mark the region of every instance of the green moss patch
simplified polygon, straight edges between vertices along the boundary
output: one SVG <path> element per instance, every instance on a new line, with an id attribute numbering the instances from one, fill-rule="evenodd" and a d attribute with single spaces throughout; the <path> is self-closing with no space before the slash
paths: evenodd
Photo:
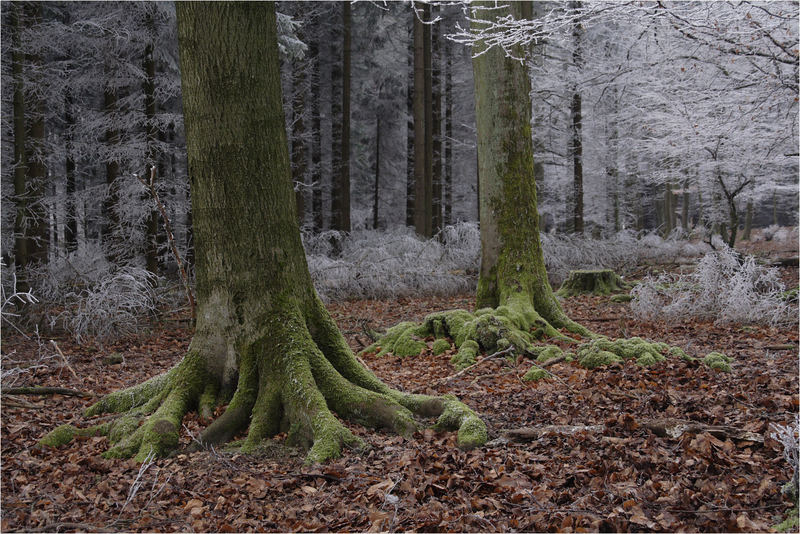
<path id="1" fill-rule="evenodd" d="M 719 352 L 711 352 L 704 357 L 702 361 L 708 366 L 713 369 L 725 372 L 731 372 L 731 366 L 732 358 Z"/>
<path id="2" fill-rule="evenodd" d="M 528 370 L 522 378 L 522 380 L 527 381 L 538 381 L 547 378 L 551 374 L 544 369 L 534 366 Z"/>
<path id="3" fill-rule="evenodd" d="M 477 342 L 471 340 L 467 340 L 460 346 L 458 353 L 453 356 L 450 362 L 459 370 L 463 369 L 477 362 L 477 355 L 481 352 Z"/>
<path id="4" fill-rule="evenodd" d="M 436 339 L 433 343 L 431 348 L 433 355 L 440 355 L 442 354 L 451 348 L 450 342 L 445 339 Z"/>

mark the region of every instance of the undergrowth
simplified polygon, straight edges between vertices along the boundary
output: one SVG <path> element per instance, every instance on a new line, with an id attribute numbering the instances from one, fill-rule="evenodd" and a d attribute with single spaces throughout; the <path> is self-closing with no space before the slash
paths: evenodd
<path id="1" fill-rule="evenodd" d="M 717 324 L 751 324 L 776 325 L 790 322 L 795 314 L 794 308 L 781 297 L 785 290 L 777 269 L 759 265 L 753 256 L 742 256 L 727 247 L 721 250 L 706 254 L 698 263 L 692 272 L 675 274 L 667 273 L 647 277 L 631 290 L 631 307 L 636 318 L 648 320 L 688 321 L 694 319 L 712 320 Z"/>
<path id="2" fill-rule="evenodd" d="M 348 233 L 329 231 L 318 234 L 304 233 L 303 238 L 312 279 L 319 294 L 326 301 L 425 295 L 443 296 L 473 292 L 476 286 L 480 254 L 480 232 L 477 222 L 462 222 L 445 228 L 431 240 L 419 239 L 410 228 L 398 227 L 388 230 L 358 230 Z M 47 264 L 31 266 L 23 273 L 38 303 L 24 307 L 28 317 L 21 317 L 17 324 L 31 332 L 36 325 L 67 331 L 78 341 L 97 340 L 101 342 L 137 331 L 160 310 L 182 306 L 184 297 L 179 285 L 153 275 L 135 262 L 122 266 L 112 265 L 100 247 L 90 245 Z M 780 322 L 785 315 L 785 305 L 774 300 L 774 291 L 776 274 L 755 275 L 753 270 L 734 276 L 711 276 L 716 271 L 732 272 L 731 261 L 725 260 L 720 268 L 707 266 L 711 260 L 707 254 L 697 272 L 705 274 L 696 280 L 649 279 L 637 289 L 638 301 L 633 305 L 641 318 L 655 318 L 662 306 L 668 306 L 665 317 L 699 314 L 730 322 Z M 569 234 L 541 234 L 544 257 L 551 284 L 559 286 L 571 271 L 583 269 L 612 269 L 621 274 L 628 268 L 645 262 L 658 263 L 676 262 L 707 253 L 711 248 L 704 243 L 692 243 L 675 234 L 665 239 L 655 233 L 638 234 L 628 230 L 601 239 Z M 3 287 L 10 290 L 12 269 L 3 269 Z M 676 288 L 699 285 L 686 294 Z M 717 291 L 724 279 L 725 288 L 733 285 L 735 290 Z M 769 235 L 774 239 L 786 237 L 776 230 Z"/>

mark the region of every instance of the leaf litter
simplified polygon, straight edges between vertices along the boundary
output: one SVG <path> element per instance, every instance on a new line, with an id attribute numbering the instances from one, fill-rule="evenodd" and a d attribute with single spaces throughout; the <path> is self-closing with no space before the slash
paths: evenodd
<path id="1" fill-rule="evenodd" d="M 281 434 L 253 455 L 241 455 L 223 448 L 153 460 L 146 464 L 101 458 L 106 438 L 81 438 L 57 450 L 35 448 L 36 441 L 59 424 L 82 422 L 81 412 L 92 400 L 66 396 L 30 397 L 16 406 L 5 398 L 2 413 L 2 531 L 426 531 L 430 532 L 573 531 L 768 531 L 792 505 L 779 491 L 790 476 L 779 443 L 770 437 L 770 424 L 791 422 L 798 410 L 797 328 L 715 326 L 707 321 L 674 325 L 633 321 L 625 304 L 612 303 L 607 297 L 581 296 L 564 301 L 567 314 L 598 332 L 611 337 L 636 336 L 669 342 L 697 355 L 719 349 L 736 359 L 732 374 L 675 358 L 646 369 L 629 362 L 589 371 L 564 361 L 548 368 L 559 380 L 521 381 L 529 361 L 495 358 L 453 378 L 452 349 L 436 356 L 429 348 L 416 358 L 366 357 L 364 362 L 391 386 L 418 393 L 455 394 L 481 414 L 490 430 L 490 445 L 470 452 L 457 449 L 454 433 L 419 432 L 409 439 L 348 424 L 371 447 L 363 452 L 348 451 L 342 458 L 322 465 L 304 466 L 304 453 L 284 446 Z M 56 340 L 79 377 L 55 366 L 32 369 L 25 377 L 29 385 L 58 386 L 101 394 L 138 383 L 173 366 L 186 352 L 192 332 L 176 323 L 99 349 Z M 473 306 L 471 296 L 336 302 L 328 306 L 354 351 L 368 345 L 370 330 L 382 330 L 403 320 L 419 320 L 431 311 Z M 706 432 L 659 437 L 645 423 L 660 417 L 735 428 L 763 435 L 763 443 L 716 437 Z M 551 425 L 572 428 L 571 432 L 541 432 L 532 442 L 503 439 L 508 430 Z M 24 339 L 8 336 L 2 348 L 19 359 L 36 358 L 36 347 Z M 192 414 L 185 419 L 181 440 L 185 447 L 207 422 Z M 102 361 L 112 351 L 123 355 L 122 363 L 111 365 Z M 796 349 L 771 351 L 763 347 L 789 343 Z"/>

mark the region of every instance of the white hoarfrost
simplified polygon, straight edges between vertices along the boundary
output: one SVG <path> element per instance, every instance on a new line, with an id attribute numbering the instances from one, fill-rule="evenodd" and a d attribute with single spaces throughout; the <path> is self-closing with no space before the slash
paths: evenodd
<path id="1" fill-rule="evenodd" d="M 704 255 L 692 272 L 680 274 L 665 273 L 658 276 L 649 276 L 640 282 L 631 292 L 633 299 L 631 306 L 636 318 L 648 320 L 690 320 L 694 318 L 712 320 L 717 323 L 777 325 L 791 321 L 796 311 L 780 297 L 785 288 L 776 269 L 759 265 L 752 256 L 740 256 L 734 251 L 727 248 Z"/>

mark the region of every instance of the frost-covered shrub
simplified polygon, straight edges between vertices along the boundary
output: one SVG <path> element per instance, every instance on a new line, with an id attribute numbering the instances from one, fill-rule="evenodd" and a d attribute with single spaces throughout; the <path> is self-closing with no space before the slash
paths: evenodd
<path id="1" fill-rule="evenodd" d="M 377 298 L 410 295 L 431 294 L 444 295 L 472 291 L 475 287 L 480 245 L 479 231 L 475 223 L 460 223 L 444 228 L 439 236 L 429 240 L 420 240 L 411 229 L 402 227 L 387 231 L 357 230 L 347 234 L 331 231 L 315 235 L 307 234 L 303 236 L 310 272 L 318 292 L 323 299 L 334 300 L 353 298 Z M 333 254 L 338 249 L 339 255 Z"/>
<path id="2" fill-rule="evenodd" d="M 693 272 L 684 274 L 664 274 L 648 277 L 631 290 L 631 308 L 638 318 L 652 320 L 660 319 L 669 320 L 711 319 L 717 323 L 760 324 L 775 325 L 789 321 L 793 315 L 790 307 L 780 297 L 785 288 L 776 269 L 758 265 L 752 255 L 741 258 L 732 249 L 724 248 L 719 251 L 707 254 L 699 261 Z"/>
<path id="3" fill-rule="evenodd" d="M 665 239 L 656 233 L 647 233 L 640 236 L 629 230 L 625 230 L 605 239 L 594 239 L 588 236 L 572 234 L 542 234 L 542 243 L 546 266 L 551 282 L 557 285 L 563 282 L 570 271 L 586 269 L 611 269 L 621 272 L 643 261 L 663 262 L 673 262 L 680 258 L 696 257 L 710 250 L 709 246 L 703 243 L 692 243 L 681 238 L 681 233 L 677 231 Z"/>
<path id="4" fill-rule="evenodd" d="M 800 474 L 800 415 L 796 415 L 794 425 L 790 424 L 785 426 L 776 424 L 772 426 L 773 431 L 771 437 L 782 444 L 783 448 L 783 454 L 784 458 L 792 470 L 792 475 L 790 480 L 784 488 L 785 493 L 793 494 L 793 498 L 797 500 L 798 494 L 798 486 Z"/>
<path id="5" fill-rule="evenodd" d="M 116 266 L 107 261 L 101 249 L 91 246 L 48 263 L 31 266 L 25 274 L 30 286 L 35 287 L 40 303 L 31 316 L 43 319 L 45 324 L 53 329 L 60 328 L 72 334 L 79 343 L 91 338 L 103 341 L 125 334 L 133 333 L 165 303 L 168 293 L 159 289 L 159 278 L 142 267 L 132 265 Z"/>
<path id="6" fill-rule="evenodd" d="M 480 255 L 480 232 L 477 223 L 460 223 L 443 229 L 440 235 L 430 240 L 420 240 L 410 228 L 401 227 L 386 231 L 356 230 L 348 234 L 331 231 L 315 234 L 304 234 L 303 239 L 311 274 L 318 291 L 324 299 L 376 298 L 417 294 L 442 295 L 474 291 Z M 665 239 L 655 234 L 638 235 L 630 231 L 624 231 L 605 239 L 594 239 L 588 236 L 541 234 L 544 257 L 551 282 L 557 285 L 564 281 L 571 270 L 608 268 L 621 271 L 642 261 L 674 261 L 678 258 L 698 256 L 710 249 L 708 245 L 690 243 L 675 236 Z"/>

